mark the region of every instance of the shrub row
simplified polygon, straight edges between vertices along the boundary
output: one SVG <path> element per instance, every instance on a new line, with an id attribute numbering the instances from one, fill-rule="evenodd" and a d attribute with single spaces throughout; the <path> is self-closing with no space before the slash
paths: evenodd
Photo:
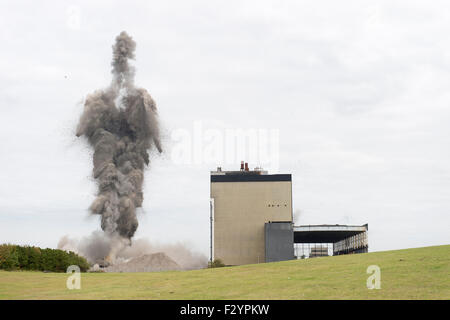
<path id="1" fill-rule="evenodd" d="M 38 247 L 13 245 L 11 244 L 0 244 L 0 269 L 9 270 L 35 270 L 55 272 L 66 272 L 68 266 L 73 265 L 78 265 L 83 273 L 89 269 L 89 264 L 86 259 L 72 252 L 68 252 L 57 249 L 42 249 Z"/>

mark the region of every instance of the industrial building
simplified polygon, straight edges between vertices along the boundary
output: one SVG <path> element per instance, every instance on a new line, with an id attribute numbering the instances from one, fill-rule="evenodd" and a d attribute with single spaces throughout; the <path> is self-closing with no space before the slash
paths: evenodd
<path id="1" fill-rule="evenodd" d="M 282 221 L 292 224 L 292 183 L 290 174 L 276 174 L 270 175 L 258 168 L 250 172 L 247 164 L 241 163 L 241 169 L 237 171 L 223 171 L 219 168 L 211 173 L 211 195 L 212 257 L 221 259 L 227 265 L 236 265 L 266 262 L 265 234 L 273 229 L 265 230 L 265 223 L 271 221 Z M 294 258 L 294 251 L 292 245 L 290 258 Z"/>
<path id="2" fill-rule="evenodd" d="M 368 224 L 360 226 L 346 225 L 315 225 L 293 226 L 294 242 L 294 249 L 297 257 L 316 257 L 328 255 L 337 255 L 357 253 L 364 253 L 368 252 Z"/>
<path id="3" fill-rule="evenodd" d="M 250 170 L 247 163 L 241 162 L 240 170 L 234 171 L 223 171 L 220 167 L 215 171 L 211 171 L 210 200 L 210 226 L 211 230 L 210 249 L 210 257 L 211 261 L 219 259 L 226 265 L 237 265 L 289 260 L 298 258 L 366 252 L 368 248 L 367 234 L 368 226 L 321 225 L 317 226 L 293 226 L 292 191 L 292 174 L 269 174 L 260 168 Z"/>

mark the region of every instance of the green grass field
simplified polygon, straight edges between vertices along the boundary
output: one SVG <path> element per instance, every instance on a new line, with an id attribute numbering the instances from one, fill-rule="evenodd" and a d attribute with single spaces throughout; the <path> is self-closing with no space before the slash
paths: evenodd
<path id="1" fill-rule="evenodd" d="M 81 290 L 67 290 L 66 285 L 67 274 L 32 272 L 12 272 L 0 271 L 0 299 L 450 299 L 450 245 L 439 246 L 321 258 L 201 270 L 148 273 L 81 273 Z M 367 290 L 366 281 L 369 276 L 366 272 L 368 265 L 378 265 L 381 269 L 381 289 Z"/>

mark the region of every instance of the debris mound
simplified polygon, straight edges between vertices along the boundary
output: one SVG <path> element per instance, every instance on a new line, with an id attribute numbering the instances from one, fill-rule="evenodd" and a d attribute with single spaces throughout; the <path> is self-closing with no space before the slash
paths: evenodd
<path id="1" fill-rule="evenodd" d="M 106 272 L 151 272 L 162 271 L 177 270 L 181 270 L 181 267 L 173 260 L 164 253 L 162 252 L 151 254 L 145 254 L 138 257 L 133 258 L 129 260 L 111 265 L 102 269 Z"/>

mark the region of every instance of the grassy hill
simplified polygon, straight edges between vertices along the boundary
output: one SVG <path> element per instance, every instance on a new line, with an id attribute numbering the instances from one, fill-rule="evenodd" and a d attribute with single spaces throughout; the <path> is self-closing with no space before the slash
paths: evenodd
<path id="1" fill-rule="evenodd" d="M 0 299 L 450 299 L 450 245 L 439 246 L 321 258 L 201 270 L 148 273 L 81 273 L 81 290 L 66 290 L 67 274 L 32 272 L 12 272 L 0 271 Z M 369 265 L 378 265 L 381 269 L 381 289 L 367 290 L 366 281 L 369 276 L 365 271 Z"/>

